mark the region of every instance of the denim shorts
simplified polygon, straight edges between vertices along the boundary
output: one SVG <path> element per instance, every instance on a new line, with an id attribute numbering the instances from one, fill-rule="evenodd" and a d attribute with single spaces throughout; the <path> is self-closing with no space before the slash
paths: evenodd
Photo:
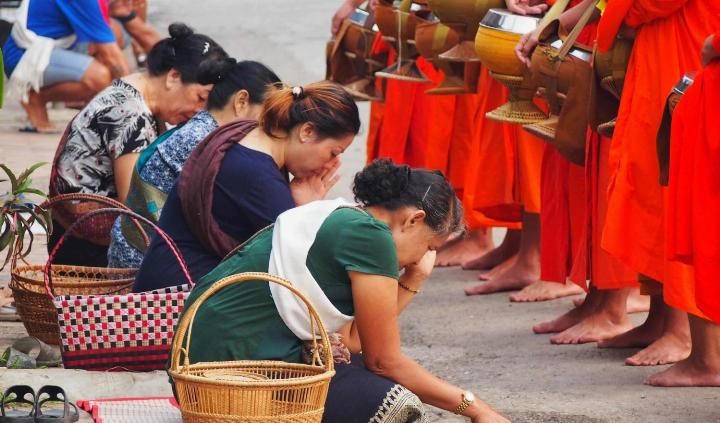
<path id="1" fill-rule="evenodd" d="M 52 52 L 48 66 L 44 72 L 43 77 L 43 86 L 47 86 L 62 82 L 76 82 L 80 81 L 91 63 L 94 59 L 90 55 L 80 53 L 76 51 L 54 48 Z"/>

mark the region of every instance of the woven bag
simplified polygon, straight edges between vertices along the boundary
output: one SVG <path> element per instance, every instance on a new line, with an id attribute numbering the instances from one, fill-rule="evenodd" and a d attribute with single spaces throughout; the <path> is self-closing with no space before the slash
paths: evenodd
<path id="1" fill-rule="evenodd" d="M 26 262 L 19 265 L 15 256 L 11 266 L 11 281 L 9 285 L 13 293 L 18 313 L 29 335 L 36 337 L 46 343 L 56 345 L 60 343 L 55 306 L 47 294 L 46 277 L 50 278 L 52 289 L 57 295 L 91 295 L 120 294 L 129 292 L 138 269 L 123 269 L 67 265 L 50 265 L 55 259 L 57 252 L 71 231 L 67 230 L 62 236 L 45 264 L 33 265 Z M 37 208 L 36 213 L 49 209 L 60 203 L 68 201 L 95 201 L 105 204 L 115 205 L 115 200 L 91 194 L 65 194 L 47 201 Z M 146 233 L 137 221 L 133 221 L 146 243 L 149 242 Z M 73 235 L 80 226 L 76 225 L 73 229 Z M 88 219 L 83 219 L 85 225 Z"/>
<path id="2" fill-rule="evenodd" d="M 98 209 L 84 216 L 73 225 L 79 225 L 84 220 L 100 214 L 125 214 L 155 229 L 156 233 L 166 242 L 175 256 L 189 284 L 149 292 L 108 295 L 71 295 L 57 296 L 50 282 L 50 277 L 46 277 L 46 295 L 53 299 L 60 335 L 64 367 L 89 370 L 117 370 L 148 371 L 165 369 L 175 326 L 193 283 L 186 265 L 178 249 L 168 235 L 149 220 L 133 212 L 120 209 Z"/>

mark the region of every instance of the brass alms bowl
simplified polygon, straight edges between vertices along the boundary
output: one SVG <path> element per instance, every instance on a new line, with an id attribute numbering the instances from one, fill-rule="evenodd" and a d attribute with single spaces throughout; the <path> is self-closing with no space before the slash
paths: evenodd
<path id="1" fill-rule="evenodd" d="M 510 100 L 498 108 L 485 114 L 490 119 L 508 123 L 525 124 L 537 122 L 547 118 L 546 114 L 532 102 L 537 88 L 527 68 L 517 57 L 514 50 L 517 44 L 523 35 L 536 29 L 540 21 L 540 17 L 516 15 L 504 9 L 491 9 L 485 16 L 479 26 L 475 40 L 475 48 L 482 64 L 488 68 L 492 77 L 500 82 L 510 90 Z"/>
<path id="2" fill-rule="evenodd" d="M 451 61 L 479 61 L 475 50 L 473 41 L 478 28 L 479 23 L 490 9 L 503 7 L 505 3 L 504 0 L 428 0 L 428 4 L 433 12 L 440 20 L 444 25 L 457 25 L 460 29 L 461 40 L 455 45 L 438 56 L 443 59 Z"/>

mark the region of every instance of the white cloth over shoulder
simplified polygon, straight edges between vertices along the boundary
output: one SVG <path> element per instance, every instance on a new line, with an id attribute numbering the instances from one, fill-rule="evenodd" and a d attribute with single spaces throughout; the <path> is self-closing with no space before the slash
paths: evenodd
<path id="1" fill-rule="evenodd" d="M 353 316 L 344 315 L 332 304 L 307 268 L 306 263 L 309 251 L 315 240 L 320 227 L 329 215 L 339 207 L 357 205 L 341 199 L 317 201 L 283 212 L 277 219 L 274 226 L 269 265 L 269 273 L 288 280 L 305 295 L 316 309 L 328 333 L 335 332 L 353 320 Z M 305 304 L 291 292 L 282 286 L 270 283 L 270 288 L 275 305 L 283 321 L 294 334 L 303 341 L 313 340 L 314 334 L 310 334 L 310 318 Z"/>
<path id="2" fill-rule="evenodd" d="M 37 35 L 27 27 L 29 6 L 30 0 L 23 0 L 19 7 L 17 18 L 11 30 L 11 35 L 17 46 L 26 50 L 11 75 L 8 85 L 8 96 L 13 98 L 20 99 L 24 102 L 28 102 L 28 94 L 31 89 L 38 93 L 43 84 L 43 75 L 48 66 L 53 48 L 59 48 L 66 49 L 73 45 L 76 39 L 74 34 L 58 39 L 54 39 Z"/>

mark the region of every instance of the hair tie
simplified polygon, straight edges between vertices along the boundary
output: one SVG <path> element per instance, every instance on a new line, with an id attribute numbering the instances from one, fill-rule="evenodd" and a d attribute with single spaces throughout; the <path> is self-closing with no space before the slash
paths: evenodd
<path id="1" fill-rule="evenodd" d="M 291 90 L 292 94 L 295 99 L 300 99 L 302 96 L 304 92 L 304 90 L 302 86 L 293 86 Z"/>
<path id="2" fill-rule="evenodd" d="M 202 53 L 201 53 L 203 56 L 207 54 L 210 48 L 210 43 L 206 41 L 204 44 Z"/>

